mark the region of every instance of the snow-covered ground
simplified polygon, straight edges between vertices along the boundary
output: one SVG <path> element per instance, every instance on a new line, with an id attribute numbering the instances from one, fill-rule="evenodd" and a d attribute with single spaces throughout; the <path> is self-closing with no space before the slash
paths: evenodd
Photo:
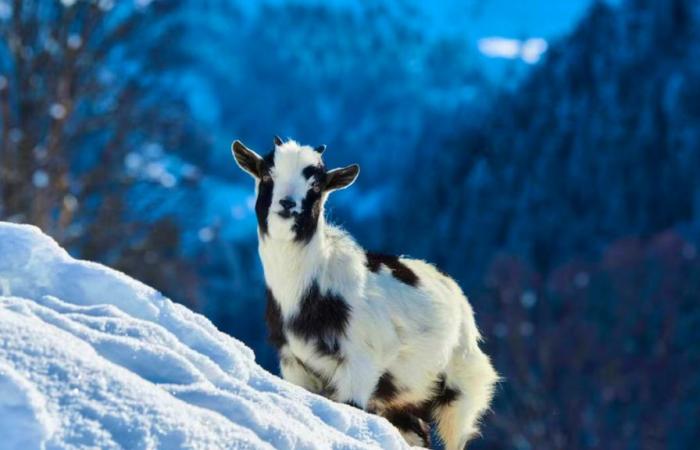
<path id="1" fill-rule="evenodd" d="M 352 449 L 369 448 L 398 449 L 407 447 L 395 429 L 383 419 L 328 401 L 278 379 L 255 364 L 253 352 L 235 339 L 217 331 L 209 321 L 125 275 L 95 263 L 74 260 L 50 238 L 31 226 L 0 223 L 0 449 L 79 448 L 204 448 Z"/>

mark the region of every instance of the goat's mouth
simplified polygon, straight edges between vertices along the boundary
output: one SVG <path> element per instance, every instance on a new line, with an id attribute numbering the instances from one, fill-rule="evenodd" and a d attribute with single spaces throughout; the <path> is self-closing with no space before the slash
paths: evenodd
<path id="1" fill-rule="evenodd" d="M 293 216 L 297 214 L 293 212 L 288 210 L 284 210 L 277 212 L 277 215 L 284 219 L 288 219 L 293 217 Z"/>

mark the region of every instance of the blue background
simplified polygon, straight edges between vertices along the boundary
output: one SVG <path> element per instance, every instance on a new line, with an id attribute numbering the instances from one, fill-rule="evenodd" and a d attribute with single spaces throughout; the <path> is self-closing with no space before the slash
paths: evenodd
<path id="1" fill-rule="evenodd" d="M 0 219 L 37 224 L 77 256 L 106 263 L 160 289 L 175 300 L 207 315 L 217 326 L 254 348 L 258 362 L 276 373 L 276 356 L 264 339 L 264 282 L 257 254 L 252 180 L 235 166 L 228 147 L 235 138 L 261 153 L 269 151 L 275 134 L 311 145 L 327 144 L 326 161 L 330 167 L 359 163 L 363 170 L 355 186 L 331 197 L 327 213 L 368 249 L 428 259 L 455 277 L 469 296 L 486 339 L 484 345 L 504 379 L 475 448 L 552 449 L 685 449 L 700 441 L 700 349 L 700 261 L 700 6 L 694 0 L 560 1 L 532 0 L 366 1 L 284 1 L 182 0 L 166 1 L 0 0 Z"/>

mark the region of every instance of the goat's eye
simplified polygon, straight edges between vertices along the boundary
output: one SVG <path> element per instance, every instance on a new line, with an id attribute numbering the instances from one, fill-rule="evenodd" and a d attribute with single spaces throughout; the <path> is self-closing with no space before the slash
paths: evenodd
<path id="1" fill-rule="evenodd" d="M 321 190 L 320 184 L 319 183 L 315 183 L 312 185 L 312 189 L 315 193 L 319 193 Z"/>
<path id="2" fill-rule="evenodd" d="M 271 176 L 268 174 L 264 174 L 262 177 L 262 181 L 264 182 L 268 182 L 271 181 Z"/>

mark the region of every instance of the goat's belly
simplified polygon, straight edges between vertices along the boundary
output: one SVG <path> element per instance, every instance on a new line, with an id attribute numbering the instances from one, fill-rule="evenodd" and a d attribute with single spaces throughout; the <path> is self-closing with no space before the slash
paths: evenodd
<path id="1" fill-rule="evenodd" d="M 417 411 L 427 406 L 436 393 L 436 387 L 444 377 L 444 373 L 449 362 L 448 358 L 436 355 L 435 351 L 431 353 L 418 351 L 415 347 L 408 351 L 403 351 L 384 371 L 384 380 L 391 380 L 392 388 L 379 390 L 379 396 L 375 395 L 371 402 L 370 407 L 380 412 L 392 409 L 408 409 Z"/>

